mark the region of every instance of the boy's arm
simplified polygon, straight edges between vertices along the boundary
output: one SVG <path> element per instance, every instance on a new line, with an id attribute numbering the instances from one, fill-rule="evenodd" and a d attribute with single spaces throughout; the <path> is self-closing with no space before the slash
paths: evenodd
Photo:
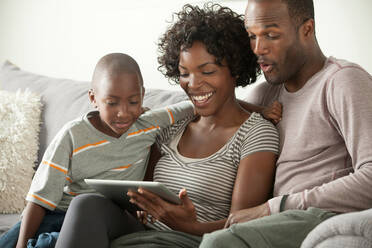
<path id="1" fill-rule="evenodd" d="M 20 233 L 18 237 L 17 248 L 26 247 L 28 239 L 33 238 L 37 232 L 45 215 L 46 209 L 53 211 L 58 204 L 62 196 L 66 180 L 66 175 L 68 171 L 69 152 L 65 151 L 62 144 L 64 139 L 61 135 L 57 134 L 57 135 L 48 147 L 38 168 L 35 174 L 26 199 L 28 202 L 24 211 L 21 223 Z"/>
<path id="2" fill-rule="evenodd" d="M 32 202 L 28 202 L 23 215 L 21 223 L 20 232 L 19 234 L 17 243 L 16 248 L 23 248 L 27 246 L 27 243 L 28 239 L 33 238 L 39 227 L 45 215 L 46 210 L 42 207 Z"/>
<path id="3" fill-rule="evenodd" d="M 165 128 L 176 123 L 176 122 L 195 115 L 194 105 L 189 101 L 182 101 L 182 102 L 170 105 L 168 107 L 156 109 L 149 111 L 144 113 L 142 117 L 143 119 L 148 121 L 149 122 L 159 126 L 161 128 Z"/>
<path id="4" fill-rule="evenodd" d="M 63 192 L 64 188 L 69 182 L 68 174 L 69 170 L 69 165 L 68 161 L 70 156 L 68 152 L 64 152 L 60 147 L 57 147 L 58 152 L 52 151 L 52 156 L 48 156 L 49 154 L 44 155 L 43 159 L 38 168 L 35 174 L 33 179 L 28 193 L 26 197 L 26 201 L 32 202 L 46 209 L 53 211 L 55 210 L 63 196 Z M 63 161 L 57 157 L 65 157 Z"/>

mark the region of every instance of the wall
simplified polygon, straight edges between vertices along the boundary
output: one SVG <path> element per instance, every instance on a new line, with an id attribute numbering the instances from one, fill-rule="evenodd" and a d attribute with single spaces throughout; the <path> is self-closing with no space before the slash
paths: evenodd
<path id="1" fill-rule="evenodd" d="M 102 55 L 111 52 L 126 52 L 132 55 L 140 64 L 145 81 L 145 87 L 178 89 L 177 85 L 172 87 L 157 70 L 157 52 L 156 43 L 159 37 L 165 30 L 172 18 L 172 13 L 179 10 L 185 2 L 199 4 L 207 1 L 164 0 L 158 1 L 142 0 L 0 0 L 0 63 L 7 59 L 26 70 L 50 76 L 76 79 L 81 80 L 89 80 L 96 62 Z M 347 59 L 359 63 L 372 74 L 372 34 L 371 30 L 372 17 L 369 13 L 372 9 L 372 0 L 315 0 L 316 26 L 318 40 L 325 54 Z M 247 0 L 220 0 L 215 2 L 228 6 L 240 13 L 244 13 Z M 244 96 L 244 90 L 240 89 L 237 95 Z"/>

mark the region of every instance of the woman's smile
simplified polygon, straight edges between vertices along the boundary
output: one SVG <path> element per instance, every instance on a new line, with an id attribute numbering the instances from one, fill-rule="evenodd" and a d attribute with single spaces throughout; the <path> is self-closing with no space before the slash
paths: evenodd
<path id="1" fill-rule="evenodd" d="M 196 107 L 200 107 L 204 106 L 208 103 L 210 99 L 214 94 L 214 92 L 208 92 L 208 93 L 190 94 L 189 95 L 193 102 Z"/>

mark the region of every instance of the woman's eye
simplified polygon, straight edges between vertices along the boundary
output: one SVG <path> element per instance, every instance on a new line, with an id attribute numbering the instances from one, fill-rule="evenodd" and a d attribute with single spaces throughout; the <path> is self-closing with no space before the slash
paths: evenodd
<path id="1" fill-rule="evenodd" d="M 112 106 L 116 105 L 118 103 L 114 102 L 106 102 L 107 105 Z"/>
<path id="2" fill-rule="evenodd" d="M 180 77 L 186 77 L 190 74 L 187 73 L 180 73 Z"/>
<path id="3" fill-rule="evenodd" d="M 132 105 L 136 105 L 140 102 L 138 101 L 130 101 L 129 103 Z"/>
<path id="4" fill-rule="evenodd" d="M 202 72 L 202 74 L 207 75 L 213 74 L 215 71 L 206 71 Z"/>

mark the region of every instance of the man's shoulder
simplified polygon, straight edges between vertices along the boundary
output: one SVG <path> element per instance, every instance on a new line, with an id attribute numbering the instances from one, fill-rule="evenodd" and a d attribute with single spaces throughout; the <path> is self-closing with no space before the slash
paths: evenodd
<path id="1" fill-rule="evenodd" d="M 344 59 L 338 59 L 334 57 L 328 57 L 327 62 L 326 71 L 328 71 L 332 73 L 332 75 L 336 75 L 336 73 L 339 77 L 340 75 L 351 76 L 354 74 L 363 74 L 370 77 L 370 74 L 362 67 L 358 64 Z"/>
<path id="2" fill-rule="evenodd" d="M 339 69 L 347 68 L 352 67 L 358 68 L 362 68 L 361 66 L 356 63 L 349 61 L 345 59 L 341 59 L 331 56 L 327 59 L 327 63 L 334 66 Z"/>
<path id="3" fill-rule="evenodd" d="M 327 77 L 327 82 L 329 87 L 337 87 L 341 89 L 344 88 L 348 91 L 350 89 L 358 87 L 371 87 L 372 77 L 369 73 L 356 63 L 341 59 L 337 59 L 333 57 L 328 58 L 328 63 L 326 71 Z"/>

